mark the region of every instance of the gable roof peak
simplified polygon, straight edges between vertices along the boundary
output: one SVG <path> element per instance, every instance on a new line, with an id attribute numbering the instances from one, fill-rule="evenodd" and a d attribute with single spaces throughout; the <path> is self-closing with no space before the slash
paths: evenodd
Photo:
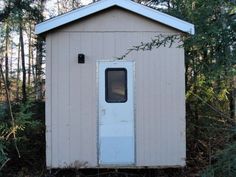
<path id="1" fill-rule="evenodd" d="M 41 34 L 59 27 L 82 18 L 93 14 L 98 12 L 109 8 L 115 6 L 122 8 L 135 13 L 163 24 L 181 31 L 193 34 L 195 33 L 194 26 L 193 24 L 187 22 L 159 11 L 138 3 L 130 0 L 101 0 L 96 2 L 69 12 L 53 18 L 43 22 L 36 25 L 35 32 L 37 34 Z"/>

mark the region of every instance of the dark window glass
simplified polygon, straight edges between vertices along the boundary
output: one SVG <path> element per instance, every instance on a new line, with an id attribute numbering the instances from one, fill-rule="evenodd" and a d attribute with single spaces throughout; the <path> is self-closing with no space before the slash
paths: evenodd
<path id="1" fill-rule="evenodd" d="M 105 92 L 106 102 L 111 103 L 119 103 L 126 102 L 127 100 L 127 70 L 124 68 L 107 68 L 105 72 L 105 88 L 106 88 Z"/>

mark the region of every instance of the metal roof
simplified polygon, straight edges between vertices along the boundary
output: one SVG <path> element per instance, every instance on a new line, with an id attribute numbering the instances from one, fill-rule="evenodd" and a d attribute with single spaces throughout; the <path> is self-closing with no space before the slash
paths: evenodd
<path id="1" fill-rule="evenodd" d="M 53 29 L 64 25 L 95 13 L 109 8 L 115 6 L 122 8 L 140 15 L 171 27 L 187 33 L 194 34 L 195 32 L 194 25 L 192 24 L 172 16 L 166 14 L 151 8 L 138 3 L 134 2 L 130 0 L 102 0 L 97 2 L 77 9 L 59 16 L 53 18 L 43 22 L 36 25 L 35 32 L 37 34 L 39 34 L 44 33 Z"/>

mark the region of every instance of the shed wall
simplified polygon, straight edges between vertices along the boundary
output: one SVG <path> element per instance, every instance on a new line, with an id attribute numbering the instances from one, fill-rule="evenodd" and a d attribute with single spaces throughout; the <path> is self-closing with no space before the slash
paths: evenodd
<path id="1" fill-rule="evenodd" d="M 97 92 L 97 69 L 96 62 L 99 60 L 114 60 L 115 57 L 120 57 L 130 48 L 143 42 L 149 41 L 157 35 L 162 33 L 169 34 L 177 33 L 177 31 L 132 13 L 116 8 L 115 8 L 96 14 L 81 21 L 59 29 L 47 35 L 47 53 L 46 110 L 47 166 L 51 168 L 74 166 L 79 167 L 97 167 L 97 101 L 98 97 Z M 136 156 L 137 162 L 136 166 L 140 167 L 145 166 L 155 167 L 160 166 L 183 166 L 185 163 L 185 125 L 184 50 L 183 48 L 176 48 L 176 44 L 170 48 L 164 47 L 150 51 L 145 51 L 133 52 L 128 55 L 127 59 L 135 61 L 136 65 L 135 89 L 136 131 Z M 86 59 L 85 64 L 77 64 L 77 57 L 78 53 L 84 53 Z"/>

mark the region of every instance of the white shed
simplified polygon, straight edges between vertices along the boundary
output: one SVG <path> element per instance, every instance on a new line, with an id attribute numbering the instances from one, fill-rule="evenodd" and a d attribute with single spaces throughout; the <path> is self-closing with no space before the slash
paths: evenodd
<path id="1" fill-rule="evenodd" d="M 148 51 L 131 52 L 125 59 L 119 61 L 115 58 L 121 56 L 131 47 L 150 40 L 159 34 L 168 35 L 184 33 L 194 34 L 194 25 L 129 0 L 102 0 L 43 22 L 36 26 L 36 33 L 45 35 L 46 39 L 46 143 L 47 168 L 63 168 L 67 167 L 86 168 L 137 168 L 148 167 L 153 168 L 162 167 L 178 167 L 185 166 L 186 149 L 185 124 L 185 82 L 184 49 L 175 47 L 179 44 L 175 43 L 170 47 L 162 47 Z"/>

